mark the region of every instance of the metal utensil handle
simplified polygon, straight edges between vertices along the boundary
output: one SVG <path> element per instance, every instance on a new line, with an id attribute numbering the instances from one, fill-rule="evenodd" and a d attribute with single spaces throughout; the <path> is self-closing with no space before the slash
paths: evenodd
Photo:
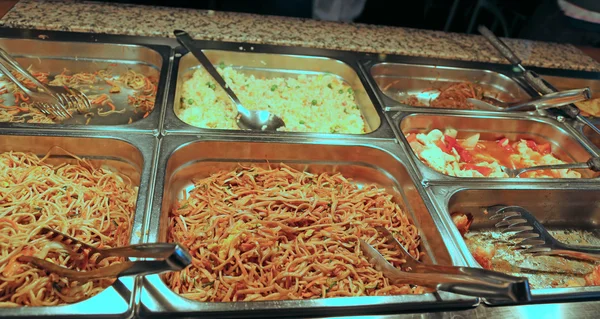
<path id="1" fill-rule="evenodd" d="M 184 249 L 177 244 L 169 243 L 154 243 L 150 244 L 139 244 L 121 247 L 99 250 L 105 256 L 131 257 L 138 258 L 167 258 L 178 250 Z"/>
<path id="2" fill-rule="evenodd" d="M 587 163 L 573 163 L 565 164 L 545 165 L 535 166 L 519 169 L 518 168 L 517 173 L 515 177 L 520 175 L 526 172 L 533 171 L 541 170 L 554 169 L 590 169 L 589 163 L 585 162 Z"/>
<path id="3" fill-rule="evenodd" d="M 516 302 L 522 301 L 526 301 L 530 299 L 529 285 L 527 279 L 521 278 L 517 281 L 504 281 L 492 282 L 486 281 L 474 276 L 450 274 L 438 273 L 422 273 L 404 272 L 398 269 L 392 269 L 386 268 L 383 272 L 390 281 L 399 284 L 412 284 L 435 288 L 439 290 L 471 296 L 478 297 L 505 299 L 509 299 Z"/>
<path id="4" fill-rule="evenodd" d="M 588 88 L 583 88 L 550 93 L 535 99 L 509 107 L 504 109 L 504 111 L 518 111 L 518 110 L 530 107 L 534 107 L 537 109 L 545 109 L 554 107 L 558 107 L 585 100 L 589 100 L 591 97 L 591 90 Z"/>
<path id="5" fill-rule="evenodd" d="M 508 281 L 513 282 L 519 282 L 523 280 L 523 278 L 510 275 L 504 273 L 486 269 L 481 268 L 477 268 L 457 266 L 429 265 L 422 264 L 418 266 L 414 269 L 421 273 L 430 272 L 437 272 L 449 274 L 456 274 L 461 275 L 476 276 L 484 280 L 494 282 L 504 282 Z"/>
<path id="6" fill-rule="evenodd" d="M 599 172 L 600 170 L 600 157 L 596 156 L 591 158 L 586 162 L 590 170 L 597 172 Z"/>
<path id="7" fill-rule="evenodd" d="M 5 61 L 10 64 L 10 66 L 16 70 L 22 75 L 35 84 L 37 88 L 41 88 L 43 93 L 49 94 L 53 95 L 53 92 L 48 86 L 41 82 L 36 78 L 32 75 L 25 69 L 10 55 L 7 52 L 0 48 L 0 57 Z M 27 92 L 30 90 L 26 88 L 24 91 Z M 19 87 L 23 90 L 20 84 Z M 18 82 L 20 81 L 15 81 Z"/>
<path id="8" fill-rule="evenodd" d="M 540 77 L 535 72 L 528 70 L 524 73 L 524 75 L 525 79 L 539 92 L 543 94 L 548 94 L 556 92 L 557 90 L 551 87 Z"/>
<path id="9" fill-rule="evenodd" d="M 8 68 L 4 65 L 4 61 L 0 61 L 0 71 L 6 76 L 16 85 L 23 91 L 28 95 L 32 95 L 31 94 L 32 91 L 28 88 L 15 77 Z"/>
<path id="10" fill-rule="evenodd" d="M 508 299 L 517 303 L 527 302 L 531 300 L 531 295 L 528 281 L 516 283 L 506 283 L 498 286 L 494 286 L 490 284 L 470 283 L 459 283 L 451 282 L 438 284 L 437 289 L 440 290 L 465 295 L 478 297 L 498 299 Z"/>
<path id="11" fill-rule="evenodd" d="M 512 65 L 520 66 L 521 62 L 520 58 L 501 40 L 495 35 L 486 27 L 482 25 L 478 26 L 478 31 L 505 57 Z"/>
<path id="12" fill-rule="evenodd" d="M 580 260 L 596 261 L 600 261 L 600 248 L 596 247 L 590 247 L 570 245 L 560 243 L 557 243 L 553 249 L 547 252 L 534 253 L 540 255 L 555 255 L 574 258 Z"/>
<path id="13" fill-rule="evenodd" d="M 439 273 L 461 275 L 477 276 L 483 280 L 490 280 L 494 282 L 503 281 L 509 281 L 518 282 L 523 280 L 523 278 L 509 275 L 495 271 L 477 268 L 436 265 L 425 264 L 415 259 L 406 252 L 403 246 L 387 228 L 380 226 L 376 226 L 375 229 L 381 234 L 385 236 L 387 243 L 396 247 L 400 251 L 404 253 L 404 258 L 408 266 L 412 268 L 412 272 L 425 273 Z"/>
<path id="14" fill-rule="evenodd" d="M 187 50 L 191 52 L 213 78 L 226 92 L 232 100 L 237 106 L 242 105 L 239 99 L 231 89 L 230 89 L 225 81 L 214 67 L 210 61 L 202 51 L 195 46 L 194 41 L 188 33 L 182 30 L 175 30 L 174 33 L 178 40 Z"/>
<path id="15" fill-rule="evenodd" d="M 533 71 L 527 70 L 524 74 L 525 80 L 530 84 L 539 92 L 543 94 L 550 94 L 558 91 Z M 564 105 L 558 108 L 562 111 L 570 118 L 580 118 L 580 110 L 573 105 L 569 104 L 570 105 Z"/>

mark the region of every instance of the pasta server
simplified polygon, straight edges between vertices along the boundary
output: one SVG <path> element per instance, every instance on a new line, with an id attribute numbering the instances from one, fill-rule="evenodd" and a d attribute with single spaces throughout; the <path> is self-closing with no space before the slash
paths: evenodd
<path id="1" fill-rule="evenodd" d="M 422 263 L 411 256 L 386 228 L 378 226 L 374 228 L 385 237 L 388 243 L 401 252 L 406 262 L 398 269 L 391 264 L 374 248 L 363 240 L 359 238 L 361 250 L 371 264 L 393 283 L 400 284 L 412 284 L 435 288 L 435 289 L 464 295 L 497 299 L 507 299 L 517 303 L 531 300 L 530 288 L 527 278 L 511 276 L 506 274 L 489 270 L 478 268 L 432 265 Z"/>
<path id="2" fill-rule="evenodd" d="M 5 75 L 27 95 L 32 98 L 33 106 L 40 110 L 44 114 L 53 116 L 60 120 L 63 120 L 72 117 L 69 109 L 74 109 L 83 113 L 91 108 L 91 104 L 89 100 L 83 93 L 76 89 L 59 86 L 49 86 L 41 82 L 34 77 L 6 52 L 0 48 L 0 71 Z M 12 74 L 9 67 L 13 69 L 35 85 L 35 90 L 29 88 L 19 81 L 17 77 Z"/>
<path id="3" fill-rule="evenodd" d="M 188 33 L 182 30 L 175 30 L 174 33 L 178 41 L 189 51 L 190 51 L 219 85 L 227 94 L 237 109 L 238 113 L 236 121 L 237 125 L 242 129 L 269 131 L 274 131 L 281 127 L 285 126 L 284 121 L 279 117 L 265 110 L 255 111 L 251 111 L 244 107 L 239 99 L 233 91 L 228 86 L 225 81 L 214 67 L 210 61 L 203 52 L 194 45 L 194 40 L 190 37 Z"/>
<path id="4" fill-rule="evenodd" d="M 511 112 L 522 111 L 543 110 L 562 106 L 590 99 L 592 95 L 590 88 L 583 88 L 551 93 L 524 102 L 520 102 L 512 105 L 500 106 L 493 105 L 487 102 L 472 98 L 468 98 L 467 101 L 475 106 L 479 109 L 493 111 Z"/>
<path id="5" fill-rule="evenodd" d="M 588 169 L 596 172 L 600 172 L 600 157 L 591 157 L 587 162 L 575 163 L 558 164 L 548 165 L 541 165 L 522 168 L 512 169 L 501 165 L 501 170 L 505 173 L 510 177 L 513 178 L 517 177 L 522 174 L 529 171 L 545 170 L 558 169 Z"/>
<path id="6" fill-rule="evenodd" d="M 514 247 L 524 247 L 523 253 L 536 255 L 561 256 L 590 261 L 600 261 L 600 247 L 590 246 L 569 245 L 556 240 L 534 216 L 524 208 L 519 206 L 513 206 L 498 205 L 487 208 L 487 210 L 491 215 L 490 220 L 501 219 L 494 227 L 503 228 L 503 233 L 512 232 L 516 233 L 509 238 L 511 241 L 515 239 L 520 240 Z"/>
<path id="7" fill-rule="evenodd" d="M 48 227 L 43 227 L 39 232 L 50 240 L 60 243 L 68 250 L 71 260 L 78 264 L 89 261 L 96 263 L 107 257 L 119 257 L 142 258 L 163 259 L 158 260 L 126 261 L 90 271 L 76 271 L 33 256 L 21 256 L 17 259 L 22 262 L 28 262 L 42 269 L 73 280 L 86 281 L 103 278 L 114 278 L 124 276 L 153 274 L 168 271 L 178 271 L 190 264 L 192 259 L 190 254 L 182 247 L 177 244 L 162 243 L 152 244 L 142 244 L 106 249 L 98 249 L 63 233 Z"/>

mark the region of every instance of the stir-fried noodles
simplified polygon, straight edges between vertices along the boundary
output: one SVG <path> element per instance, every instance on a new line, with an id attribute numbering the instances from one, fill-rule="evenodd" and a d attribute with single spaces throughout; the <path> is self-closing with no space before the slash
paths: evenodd
<path id="1" fill-rule="evenodd" d="M 367 261 L 361 252 L 358 238 L 362 238 L 379 250 L 388 260 L 397 266 L 403 263 L 396 251 L 385 243 L 385 239 L 378 236 L 374 226 L 385 226 L 401 241 L 412 255 L 419 258 L 424 254 L 420 250 L 420 237 L 416 227 L 388 193 L 374 184 L 361 186 L 352 183 L 340 174 L 300 172 L 282 164 L 280 168 L 271 169 L 241 166 L 234 171 L 221 172 L 206 178 L 194 181 L 195 187 L 186 198 L 176 203 L 170 212 L 168 224 L 168 241 L 181 243 L 189 249 L 193 257 L 192 265 L 182 271 L 164 275 L 164 280 L 177 293 L 187 298 L 202 301 L 243 301 L 297 299 L 369 295 L 413 294 L 425 292 L 423 288 L 409 285 L 393 285 Z"/>
<path id="2" fill-rule="evenodd" d="M 127 108 L 117 108 L 110 96 L 121 93 L 126 94 L 126 102 L 134 112 L 146 118 L 153 109 L 157 91 L 157 79 L 149 77 L 130 69 L 118 75 L 114 76 L 111 68 L 103 69 L 93 72 L 81 72 L 72 74 L 66 68 L 62 72 L 52 77 L 48 73 L 34 71 L 31 67 L 27 70 L 41 82 L 54 86 L 64 86 L 77 89 L 85 94 L 94 108 L 84 116 L 88 119 L 85 124 L 89 123 L 94 114 L 102 117 L 114 114 L 123 114 Z M 55 123 L 55 119 L 50 115 L 46 115 L 33 106 L 29 97 L 13 83 L 0 84 L 0 121 L 1 122 L 40 123 Z M 26 86 L 31 89 L 35 88 L 35 84 L 18 73 L 13 74 Z M 1 97 L 4 94 L 12 94 L 15 102 L 7 104 Z M 77 110 L 70 109 L 71 114 L 76 114 Z"/>
<path id="3" fill-rule="evenodd" d="M 119 262 L 121 258 L 109 257 L 96 264 L 85 262 L 75 267 L 68 254 L 61 244 L 49 240 L 38 234 L 41 227 L 48 226 L 97 247 L 105 248 L 128 245 L 137 193 L 137 189 L 127 177 L 106 169 L 94 167 L 87 161 L 72 155 L 77 161 L 73 164 L 50 165 L 47 159 L 49 154 L 42 158 L 30 153 L 7 152 L 0 155 L 0 307 L 29 306 L 45 306 L 76 302 L 89 298 L 112 284 L 112 278 L 85 282 L 78 282 L 62 278 L 19 260 L 19 256 L 35 256 L 69 268 L 87 271 Z"/>

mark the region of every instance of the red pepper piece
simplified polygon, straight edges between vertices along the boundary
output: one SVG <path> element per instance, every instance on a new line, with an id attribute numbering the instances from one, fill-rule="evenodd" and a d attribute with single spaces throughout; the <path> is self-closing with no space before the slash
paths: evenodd
<path id="1" fill-rule="evenodd" d="M 479 166 L 478 166 L 474 164 L 466 164 L 462 167 L 465 169 L 470 170 L 475 170 L 485 176 L 488 176 L 492 173 L 492 169 L 487 167 Z"/>

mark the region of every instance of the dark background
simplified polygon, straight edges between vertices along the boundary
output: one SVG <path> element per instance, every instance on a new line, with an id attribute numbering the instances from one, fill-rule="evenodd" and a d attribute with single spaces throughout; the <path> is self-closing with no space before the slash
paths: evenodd
<path id="1" fill-rule="evenodd" d="M 563 15 L 554 0 L 367 0 L 363 13 L 353 22 L 465 33 L 476 33 L 476 26 L 480 24 L 486 25 L 499 36 L 558 42 L 595 47 L 600 47 L 600 28 L 596 25 L 582 25 Z M 312 0 L 160 0 L 156 1 L 142 0 L 104 0 L 104 2 L 113 2 L 204 9 L 307 18 L 312 18 Z M 456 4 L 455 10 L 451 9 Z"/>

